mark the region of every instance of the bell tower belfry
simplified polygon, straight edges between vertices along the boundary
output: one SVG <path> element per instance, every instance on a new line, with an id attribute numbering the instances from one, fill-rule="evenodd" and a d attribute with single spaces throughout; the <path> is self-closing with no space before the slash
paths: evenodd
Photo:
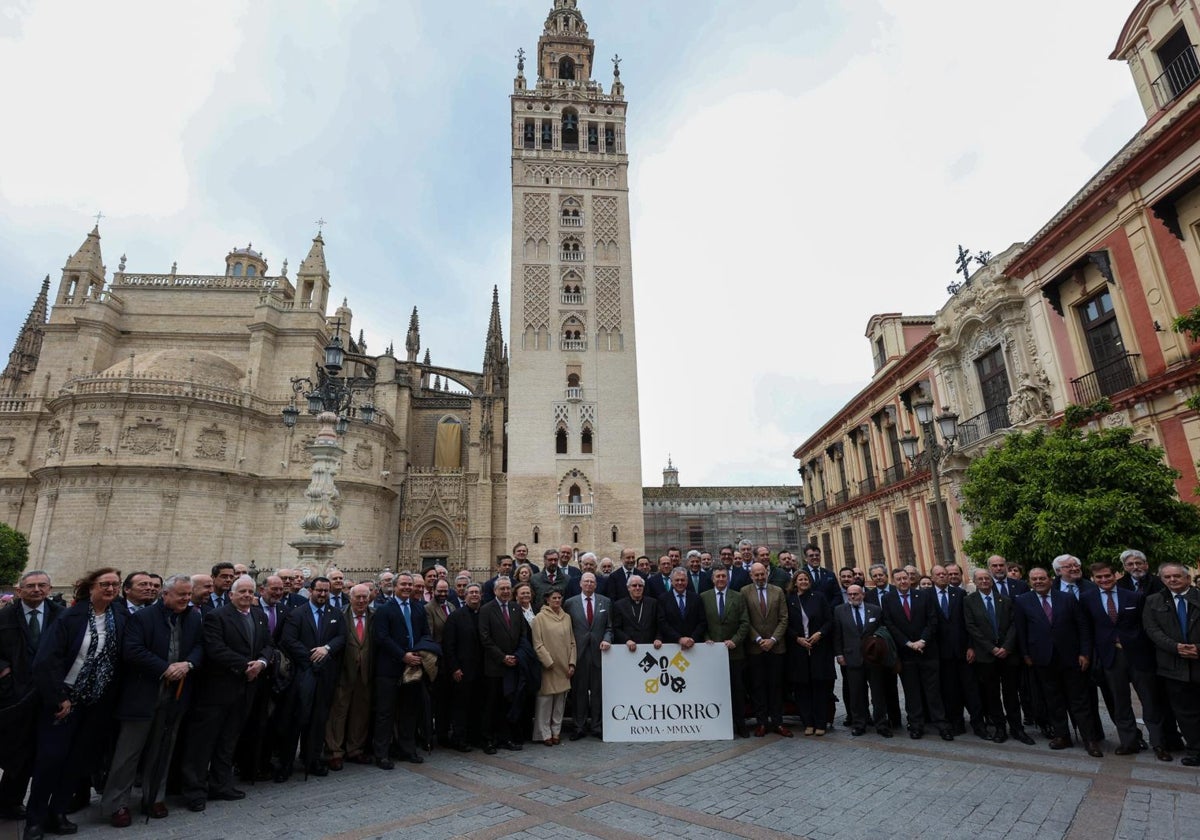
<path id="1" fill-rule="evenodd" d="M 566 543 L 604 555 L 626 545 L 642 551 L 644 538 L 637 375 L 629 227 L 626 108 L 618 58 L 613 58 L 613 82 L 608 93 L 593 79 L 595 46 L 576 0 L 554 0 L 537 47 L 535 87 L 527 87 L 524 50 L 518 51 L 518 70 L 511 99 L 513 140 L 512 275 L 507 480 L 507 535 L 509 543 L 527 542 L 535 559 L 543 548 Z"/>

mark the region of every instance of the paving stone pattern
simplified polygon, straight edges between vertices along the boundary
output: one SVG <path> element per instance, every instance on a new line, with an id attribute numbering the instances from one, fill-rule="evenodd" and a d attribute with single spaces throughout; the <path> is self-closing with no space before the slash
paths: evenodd
<path id="1" fill-rule="evenodd" d="M 209 840 L 289 837 L 355 840 L 413 837 L 429 840 L 454 837 L 629 840 L 804 837 L 820 840 L 882 836 L 892 839 L 1034 840 L 1164 840 L 1200 838 L 1200 773 L 1175 763 L 1157 762 L 1151 753 L 1121 757 L 1089 758 L 1079 749 L 1051 752 L 1042 738 L 1034 748 L 1018 744 L 989 745 L 970 735 L 955 740 L 853 737 L 840 728 L 823 738 L 764 738 L 708 743 L 606 744 L 590 739 L 549 748 L 537 744 L 495 756 L 436 751 L 420 766 L 400 764 L 392 771 L 354 765 L 325 777 L 249 786 L 243 802 L 212 802 L 204 814 L 191 814 L 173 799 L 171 817 L 117 831 L 109 828 L 97 802 L 75 816 L 82 837 Z M 18 824 L 0 822 L 0 840 L 19 837 Z"/>

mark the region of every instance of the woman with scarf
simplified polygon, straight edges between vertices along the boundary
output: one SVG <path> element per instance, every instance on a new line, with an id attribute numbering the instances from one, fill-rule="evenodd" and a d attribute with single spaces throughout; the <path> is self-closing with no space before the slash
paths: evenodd
<path id="1" fill-rule="evenodd" d="M 63 612 L 41 641 L 33 665 L 40 706 L 37 721 L 37 750 L 26 817 L 25 840 L 39 840 L 47 830 L 57 834 L 74 834 L 78 828 L 66 817 L 72 795 L 98 764 L 112 729 L 124 625 L 128 612 L 112 608 L 122 583 L 121 572 L 110 567 L 91 571 L 75 584 L 75 603 Z"/>
<path id="2" fill-rule="evenodd" d="M 830 700 L 835 679 L 834 658 L 832 648 L 833 611 L 824 595 L 812 589 L 812 577 L 806 569 L 802 569 L 794 576 L 793 591 L 787 596 L 788 614 L 788 678 L 794 690 L 798 714 L 804 726 L 804 736 L 824 736 L 830 717 Z"/>

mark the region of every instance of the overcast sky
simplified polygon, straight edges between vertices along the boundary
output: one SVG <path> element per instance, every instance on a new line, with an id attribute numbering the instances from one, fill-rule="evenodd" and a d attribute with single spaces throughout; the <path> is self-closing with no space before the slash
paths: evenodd
<path id="1" fill-rule="evenodd" d="M 1107 60 L 1134 0 L 579 0 L 597 47 L 597 80 L 611 86 L 610 56 L 620 52 L 627 99 L 644 481 L 657 486 L 670 453 L 685 485 L 796 483 L 792 450 L 867 382 L 873 368 L 864 326 L 874 312 L 931 313 L 944 303 L 958 245 L 996 252 L 1035 233 L 1144 122 L 1127 66 Z M 0 353 L 6 353 L 46 273 L 56 289 L 62 266 L 102 211 L 102 249 L 111 273 L 124 252 L 130 272 L 222 273 L 226 251 L 253 241 L 276 273 L 286 257 L 293 277 L 322 216 L 335 302 L 346 296 L 373 353 L 403 339 L 412 305 L 420 308 L 423 341 L 435 363 L 479 370 L 493 284 L 499 286 L 508 338 L 510 194 L 509 102 L 518 46 L 533 54 L 552 0 L 289 2 L 44 2 L 0 0 L 0 293 Z"/>

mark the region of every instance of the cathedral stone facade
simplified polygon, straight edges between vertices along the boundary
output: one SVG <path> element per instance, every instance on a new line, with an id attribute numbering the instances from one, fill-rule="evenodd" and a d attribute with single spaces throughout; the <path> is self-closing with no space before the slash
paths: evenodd
<path id="1" fill-rule="evenodd" d="M 291 378 L 310 374 L 331 336 L 352 336 L 353 314 L 345 302 L 327 315 L 330 284 L 323 238 L 318 234 L 294 279 L 269 272 L 264 256 L 250 248 L 233 249 L 221 274 L 139 274 L 105 269 L 98 227 L 66 263 L 54 298 L 47 278 L 0 379 L 0 515 L 31 538 L 31 567 L 47 569 L 60 582 L 99 564 L 153 568 L 161 573 L 196 570 L 226 559 L 267 569 L 294 564 L 296 555 L 287 543 L 300 537 L 316 420 L 305 413 L 293 430 L 284 427 L 280 412 L 292 400 Z M 487 568 L 504 547 L 505 485 L 502 460 L 508 372 L 495 293 L 480 373 L 432 365 L 428 349 L 420 361 L 419 320 L 414 308 L 406 340 L 406 357 L 368 355 L 364 337 L 348 338 L 347 372 L 375 381 L 370 393 L 379 418 L 369 426 L 355 420 L 340 441 L 345 453 L 338 473 L 339 567 L 360 572 L 419 565 L 436 559 L 460 567 Z"/>

